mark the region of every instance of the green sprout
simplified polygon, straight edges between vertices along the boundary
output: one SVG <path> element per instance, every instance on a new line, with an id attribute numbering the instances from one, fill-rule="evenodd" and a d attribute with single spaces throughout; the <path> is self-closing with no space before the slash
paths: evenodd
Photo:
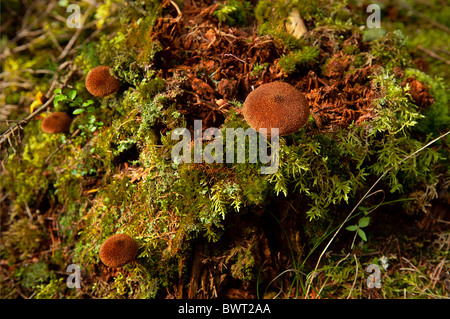
<path id="1" fill-rule="evenodd" d="M 68 102 L 69 106 L 76 109 L 73 112 L 74 115 L 80 114 L 86 111 L 89 112 L 93 112 L 95 109 L 95 107 L 91 105 L 94 103 L 91 99 L 84 102 L 82 98 L 77 96 L 77 90 L 71 90 L 65 95 L 60 88 L 54 89 L 55 97 L 53 103 L 55 107 L 58 107 L 60 102 Z"/>
<path id="2" fill-rule="evenodd" d="M 367 237 L 366 234 L 362 228 L 366 227 L 368 226 L 370 221 L 370 217 L 368 216 L 364 217 L 363 217 L 358 220 L 358 224 L 354 225 L 349 225 L 351 226 L 346 227 L 347 230 L 357 232 L 357 234 L 364 240 L 362 241 L 367 241 Z"/>

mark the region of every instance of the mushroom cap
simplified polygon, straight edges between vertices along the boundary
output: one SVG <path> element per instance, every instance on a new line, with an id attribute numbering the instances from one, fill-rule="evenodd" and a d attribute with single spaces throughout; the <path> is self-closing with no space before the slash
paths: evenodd
<path id="1" fill-rule="evenodd" d="M 110 67 L 106 66 L 97 66 L 90 71 L 87 76 L 85 81 L 85 85 L 88 91 L 93 95 L 99 97 L 104 97 L 112 94 L 118 91 L 120 87 L 120 81 L 116 79 L 111 75 L 110 71 Z"/>
<path id="2" fill-rule="evenodd" d="M 304 95 L 290 84 L 282 82 L 273 82 L 271 83 L 263 84 L 249 94 L 244 102 L 243 109 L 243 114 L 245 119 L 250 126 L 257 131 L 263 128 L 267 128 L 267 136 L 270 136 L 271 128 L 279 128 L 279 135 L 288 135 L 294 133 L 306 124 L 310 112 L 308 102 Z"/>
<path id="3" fill-rule="evenodd" d="M 110 237 L 104 241 L 100 248 L 99 253 L 101 261 L 107 266 L 115 268 L 117 267 L 121 267 L 135 259 L 138 252 L 138 245 L 135 240 L 128 235 L 124 234 L 117 234 Z"/>
<path id="4" fill-rule="evenodd" d="M 41 128 L 42 131 L 46 133 L 58 133 L 65 132 L 69 131 L 70 126 L 72 121 L 72 119 L 67 113 L 61 112 L 56 112 L 52 113 L 42 121 Z"/>

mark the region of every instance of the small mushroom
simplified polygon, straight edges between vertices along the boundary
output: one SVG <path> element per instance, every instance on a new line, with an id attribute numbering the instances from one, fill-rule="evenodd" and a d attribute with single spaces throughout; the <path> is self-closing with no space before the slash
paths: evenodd
<path id="1" fill-rule="evenodd" d="M 88 91 L 93 95 L 99 97 L 104 97 L 112 94 L 117 92 L 120 88 L 121 82 L 112 76 L 110 72 L 110 67 L 106 66 L 97 66 L 90 71 L 87 76 L 85 81 L 85 85 Z"/>
<path id="2" fill-rule="evenodd" d="M 41 130 L 46 133 L 52 133 L 50 134 L 57 133 L 68 132 L 72 121 L 72 118 L 67 114 L 63 112 L 56 112 L 52 113 L 43 120 L 41 126 Z"/>
<path id="3" fill-rule="evenodd" d="M 104 241 L 100 248 L 99 253 L 101 260 L 106 266 L 116 268 L 121 267 L 135 259 L 137 255 L 138 251 L 138 245 L 135 240 L 128 235 L 124 234 L 117 234 L 110 237 Z"/>
<path id="4" fill-rule="evenodd" d="M 282 82 L 272 82 L 260 86 L 249 94 L 246 99 L 243 106 L 243 114 L 245 119 L 250 126 L 258 132 L 261 128 L 267 128 L 267 136 L 270 136 L 271 128 L 279 128 L 279 136 L 292 134 L 297 131 L 306 124 L 310 113 L 308 102 L 304 95 L 298 90 L 289 84 Z"/>

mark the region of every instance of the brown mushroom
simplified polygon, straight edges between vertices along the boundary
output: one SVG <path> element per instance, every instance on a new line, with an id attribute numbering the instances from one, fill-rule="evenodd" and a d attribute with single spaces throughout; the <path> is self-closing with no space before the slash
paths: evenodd
<path id="1" fill-rule="evenodd" d="M 50 134 L 57 133 L 68 132 L 72 121 L 72 118 L 67 114 L 63 112 L 56 112 L 52 113 L 43 120 L 41 126 L 41 130 L 46 133 L 52 133 Z"/>
<path id="2" fill-rule="evenodd" d="M 249 94 L 246 99 L 243 106 L 243 114 L 245 119 L 250 126 L 257 131 L 263 128 L 267 128 L 267 136 L 271 135 L 271 128 L 279 128 L 279 136 L 292 134 L 297 131 L 306 124 L 310 113 L 308 102 L 303 94 L 298 90 L 289 84 L 282 82 L 272 82 L 260 86 Z"/>
<path id="3" fill-rule="evenodd" d="M 101 260 L 106 266 L 116 268 L 121 267 L 135 259 L 137 255 L 138 251 L 138 245 L 135 240 L 128 235 L 124 234 L 117 234 L 112 236 L 105 240 L 101 246 L 99 251 L 99 255 Z"/>
<path id="4" fill-rule="evenodd" d="M 120 81 L 113 77 L 110 72 L 110 67 L 106 66 L 97 66 L 90 71 L 87 76 L 85 81 L 85 85 L 88 91 L 93 95 L 99 97 L 104 97 L 115 93 L 119 90 L 120 86 Z"/>

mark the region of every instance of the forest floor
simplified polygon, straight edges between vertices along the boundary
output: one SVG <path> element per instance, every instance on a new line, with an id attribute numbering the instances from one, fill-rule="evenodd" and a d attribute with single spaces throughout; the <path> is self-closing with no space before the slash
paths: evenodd
<path id="1" fill-rule="evenodd" d="M 7 1 L 2 9 L 2 66 L 0 77 L 2 88 L 0 118 L 2 157 L 1 212 L 1 298 L 448 298 L 450 294 L 450 226 L 448 158 L 448 96 L 450 92 L 449 9 L 439 1 L 408 1 L 382 2 L 381 30 L 358 27 L 366 24 L 368 1 L 319 1 L 323 9 L 309 3 L 300 10 L 307 31 L 298 38 L 275 25 L 291 14 L 280 9 L 280 1 L 202 1 L 107 1 L 101 5 L 83 4 L 84 26 L 76 31 L 66 28 L 67 1 Z M 277 176 L 254 176 L 255 166 L 201 164 L 171 167 L 168 134 L 181 123 L 192 132 L 194 120 L 201 119 L 203 128 L 244 126 L 242 103 L 254 88 L 273 81 L 285 81 L 305 93 L 312 114 L 305 129 L 282 139 L 282 165 Z M 108 268 L 97 259 L 100 243 L 117 231 L 133 234 L 141 248 L 137 260 L 119 269 Z M 116 96 L 96 99 L 88 94 L 84 86 L 85 73 L 98 64 L 111 65 L 113 74 L 124 84 Z M 74 120 L 69 134 L 40 135 L 40 122 L 52 110 L 71 111 Z M 70 290 L 66 286 L 68 260 L 82 264 L 82 289 Z M 425 155 L 402 170 L 402 164 L 423 148 Z M 370 277 L 381 282 L 380 287 L 368 287 Z M 419 122 L 420 113 L 433 120 Z M 88 112 L 86 101 L 98 108 Z M 318 178 L 307 175 L 317 167 Z M 306 176 L 304 180 L 296 176 L 297 169 Z M 318 164 L 326 156 L 327 164 Z"/>

